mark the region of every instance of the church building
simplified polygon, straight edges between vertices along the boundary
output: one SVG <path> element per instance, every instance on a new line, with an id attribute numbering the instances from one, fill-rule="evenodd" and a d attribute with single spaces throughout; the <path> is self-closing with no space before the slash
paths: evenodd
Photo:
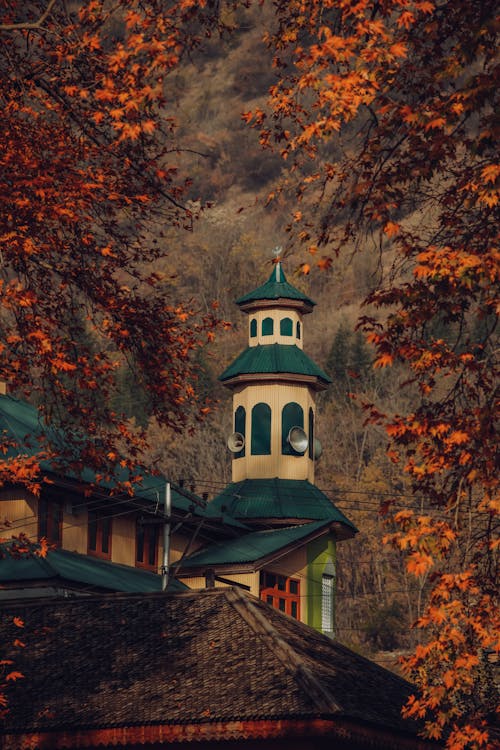
<path id="1" fill-rule="evenodd" d="M 197 551 L 182 563 L 179 577 L 190 585 L 201 585 L 201 579 L 183 578 L 188 574 L 202 575 L 216 584 L 222 579 L 238 583 L 275 608 L 330 635 L 334 633 L 336 543 L 357 533 L 355 527 L 314 483 L 315 463 L 321 454 L 321 445 L 315 436 L 316 394 L 329 386 L 330 378 L 304 351 L 304 316 L 312 312 L 315 303 L 287 281 L 281 263 L 277 261 L 267 282 L 236 301 L 240 310 L 248 316 L 248 346 L 222 374 L 219 379 L 233 392 L 233 423 L 227 446 L 232 454 L 232 482 L 209 504 L 217 513 L 226 514 L 245 525 L 251 531 L 232 540 L 222 540 Z"/>
<path id="2" fill-rule="evenodd" d="M 312 312 L 315 303 L 287 281 L 281 263 L 277 261 L 267 282 L 236 301 L 241 311 L 248 316 L 248 345 L 219 378 L 233 393 L 233 423 L 229 428 L 227 445 L 232 457 L 232 481 L 217 498 L 207 502 L 179 485 L 171 484 L 170 541 L 168 559 L 170 589 L 237 586 L 286 614 L 329 635 L 334 634 L 337 543 L 354 535 L 357 529 L 314 483 L 315 464 L 322 451 L 315 434 L 316 394 L 328 386 L 329 378 L 304 352 L 304 317 Z M 0 598 L 55 595 L 77 596 L 114 591 L 143 593 L 162 590 L 161 572 L 164 561 L 165 478 L 146 474 L 130 496 L 113 494 L 112 483 L 97 482 L 94 473 L 87 468 L 81 477 L 63 474 L 42 460 L 40 490 L 37 496 L 24 488 L 5 484 L 0 490 L 0 515 L 11 523 L 4 535 L 24 533 L 34 542 L 45 537 L 52 546 L 47 557 L 13 560 L 8 555 L 0 560 Z M 0 397 L 0 428 L 9 447 L 5 460 L 35 457 L 43 440 L 43 426 L 34 407 L 4 393 Z M 117 479 L 123 480 L 122 471 L 117 468 Z"/>

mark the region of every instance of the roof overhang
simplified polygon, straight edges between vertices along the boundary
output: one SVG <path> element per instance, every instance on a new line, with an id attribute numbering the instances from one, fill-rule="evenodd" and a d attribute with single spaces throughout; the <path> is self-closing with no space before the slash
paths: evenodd
<path id="1" fill-rule="evenodd" d="M 292 541 L 280 548 L 264 554 L 252 561 L 240 562 L 216 562 L 212 563 L 206 562 L 196 566 L 185 567 L 185 562 L 179 566 L 178 578 L 186 578 L 204 576 L 208 570 L 233 575 L 246 574 L 258 571 L 288 555 L 292 552 L 312 541 L 323 536 L 327 533 L 332 533 L 337 540 L 351 538 L 355 532 L 339 522 L 325 522 L 320 528 L 316 528 L 298 540 Z M 172 567 L 175 572 L 176 566 L 175 562 Z M 314 520 L 308 523 L 318 524 Z M 308 525 L 302 522 L 301 526 Z M 298 525 L 295 518 L 294 524 Z"/>
<path id="2" fill-rule="evenodd" d="M 269 299 L 249 300 L 241 303 L 237 303 L 242 311 L 248 314 L 259 310 L 274 309 L 278 307 L 282 309 L 288 309 L 297 311 L 302 314 L 307 314 L 313 312 L 313 305 L 305 300 L 284 298 L 278 298 L 276 299 Z"/>
<path id="3" fill-rule="evenodd" d="M 306 385 L 315 391 L 322 391 L 327 389 L 329 384 L 316 376 L 310 375 L 291 373 L 243 373 L 221 381 L 223 385 L 231 389 L 234 389 L 241 385 L 251 382 L 260 383 L 264 382 L 268 384 L 277 383 L 275 384 L 291 383 L 295 385 Z"/>
<path id="4" fill-rule="evenodd" d="M 419 738 L 385 730 L 341 717 L 323 718 L 313 716 L 299 719 L 292 719 L 284 717 L 241 721 L 237 719 L 227 720 L 209 720 L 198 723 L 174 724 L 170 723 L 133 726 L 123 726 L 53 731 L 17 734 L 7 734 L 2 737 L 2 750 L 17 750 L 21 747 L 49 747 L 53 750 L 74 749 L 84 747 L 133 747 L 167 745 L 180 743 L 257 740 L 309 739 L 313 737 L 337 739 L 339 750 L 355 746 L 360 749 L 382 747 L 386 750 L 434 750 L 443 746 Z"/>

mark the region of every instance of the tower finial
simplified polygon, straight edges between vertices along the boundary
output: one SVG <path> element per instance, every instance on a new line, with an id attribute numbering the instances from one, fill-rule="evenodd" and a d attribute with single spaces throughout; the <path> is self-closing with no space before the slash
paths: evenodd
<path id="1" fill-rule="evenodd" d="M 282 246 L 278 245 L 273 249 L 272 254 L 274 259 L 273 261 L 276 265 L 276 281 L 281 283 L 281 272 L 280 257 L 282 253 Z"/>

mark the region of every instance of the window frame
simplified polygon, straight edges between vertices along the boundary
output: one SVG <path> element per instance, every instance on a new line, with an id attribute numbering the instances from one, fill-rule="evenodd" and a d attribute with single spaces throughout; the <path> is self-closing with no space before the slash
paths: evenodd
<path id="1" fill-rule="evenodd" d="M 51 498 L 45 496 L 41 493 L 38 503 L 38 540 L 45 538 L 50 544 L 58 547 L 62 546 L 63 507 L 61 503 Z M 58 529 L 54 535 L 54 525 Z"/>
<path id="2" fill-rule="evenodd" d="M 245 407 L 240 404 L 236 409 L 234 413 L 234 431 L 239 433 L 244 436 L 245 442 L 241 450 L 233 455 L 233 458 L 239 458 L 245 456 L 246 443 L 246 411 Z"/>
<path id="3" fill-rule="evenodd" d="M 136 519 L 135 542 L 135 565 L 136 567 L 152 571 L 157 573 L 159 569 L 158 561 L 159 559 L 159 525 L 152 523 L 144 524 L 140 518 Z M 142 560 L 139 560 L 139 531 L 143 529 L 142 552 L 143 550 Z M 151 546 L 154 551 L 153 562 L 151 562 Z"/>
<path id="4" fill-rule="evenodd" d="M 309 440 L 308 447 L 308 455 L 311 460 L 314 460 L 314 434 L 315 430 L 314 419 L 314 410 L 309 406 L 308 419 L 308 436 Z"/>
<path id="5" fill-rule="evenodd" d="M 324 634 L 333 636 L 334 632 L 335 597 L 335 576 L 330 574 L 323 573 L 321 579 L 321 629 Z"/>
<path id="6" fill-rule="evenodd" d="M 87 553 L 91 556 L 98 557 L 102 559 L 111 560 L 112 542 L 112 518 L 110 514 L 101 512 L 89 508 L 87 520 Z M 94 550 L 91 546 L 91 516 L 95 517 L 96 533 L 96 546 Z M 107 550 L 103 551 L 104 543 L 103 545 L 104 538 L 103 533 L 106 528 L 107 525 Z"/>
<path id="7" fill-rule="evenodd" d="M 284 337 L 293 337 L 293 320 L 289 317 L 285 317 L 280 320 L 280 335 Z"/>
<path id="8" fill-rule="evenodd" d="M 259 591 L 259 598 L 274 608 L 299 621 L 300 621 L 300 579 L 286 576 L 268 571 L 263 570 L 260 572 Z"/>

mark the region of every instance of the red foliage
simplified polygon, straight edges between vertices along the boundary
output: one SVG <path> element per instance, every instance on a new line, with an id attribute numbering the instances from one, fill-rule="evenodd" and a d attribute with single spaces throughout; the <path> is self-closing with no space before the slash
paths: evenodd
<path id="1" fill-rule="evenodd" d="M 187 180 L 179 174 L 173 157 L 179 145 L 163 82 L 214 19 L 203 6 L 185 1 L 168 3 L 90 0 L 70 8 L 59 2 L 4 0 L 0 5 L 0 66 L 1 74 L 0 237 L 2 248 L 0 275 L 0 375 L 15 393 L 37 394 L 46 423 L 71 425 L 72 468 L 90 465 L 106 473 L 113 465 L 105 456 L 126 446 L 132 459 L 143 446 L 143 437 L 109 406 L 120 365 L 128 361 L 147 393 L 152 411 L 162 424 L 182 426 L 187 404 L 194 401 L 193 353 L 219 323 L 213 315 L 200 315 L 188 302 L 175 300 L 168 275 L 151 270 L 167 254 L 161 231 L 166 226 L 190 229 L 193 213 L 181 203 Z M 22 471 L 30 473 L 33 467 L 18 464 L 7 467 L 12 477 L 23 480 Z"/>
<path id="2" fill-rule="evenodd" d="M 397 531 L 387 539 L 408 553 L 408 570 L 415 576 L 431 575 L 432 591 L 426 613 L 416 625 L 429 639 L 407 663 L 407 669 L 422 691 L 407 708 L 408 714 L 424 718 L 429 737 L 447 737 L 448 748 L 480 748 L 488 746 L 488 722 L 494 712 L 492 680 L 487 667 L 489 653 L 499 651 L 498 497 L 496 417 L 498 409 L 496 389 L 498 291 L 498 191 L 499 173 L 495 113 L 498 109 L 498 78 L 495 2 L 373 0 L 322 2 L 315 0 L 277 0 L 278 28 L 268 39 L 281 80 L 271 89 L 268 112 L 256 111 L 254 121 L 266 146 L 275 143 L 290 165 L 288 185 L 295 184 L 307 224 L 293 215 L 289 228 L 292 239 L 305 246 L 322 247 L 333 261 L 344 246 L 361 246 L 368 234 L 378 245 L 384 278 L 366 301 L 375 312 L 360 321 L 377 350 L 376 368 L 400 363 L 422 396 L 413 413 L 391 416 L 372 410 L 371 419 L 386 424 L 392 460 L 403 462 L 417 492 L 441 517 L 395 514 Z M 316 209 L 318 218 L 315 232 L 311 229 L 311 215 Z"/>

